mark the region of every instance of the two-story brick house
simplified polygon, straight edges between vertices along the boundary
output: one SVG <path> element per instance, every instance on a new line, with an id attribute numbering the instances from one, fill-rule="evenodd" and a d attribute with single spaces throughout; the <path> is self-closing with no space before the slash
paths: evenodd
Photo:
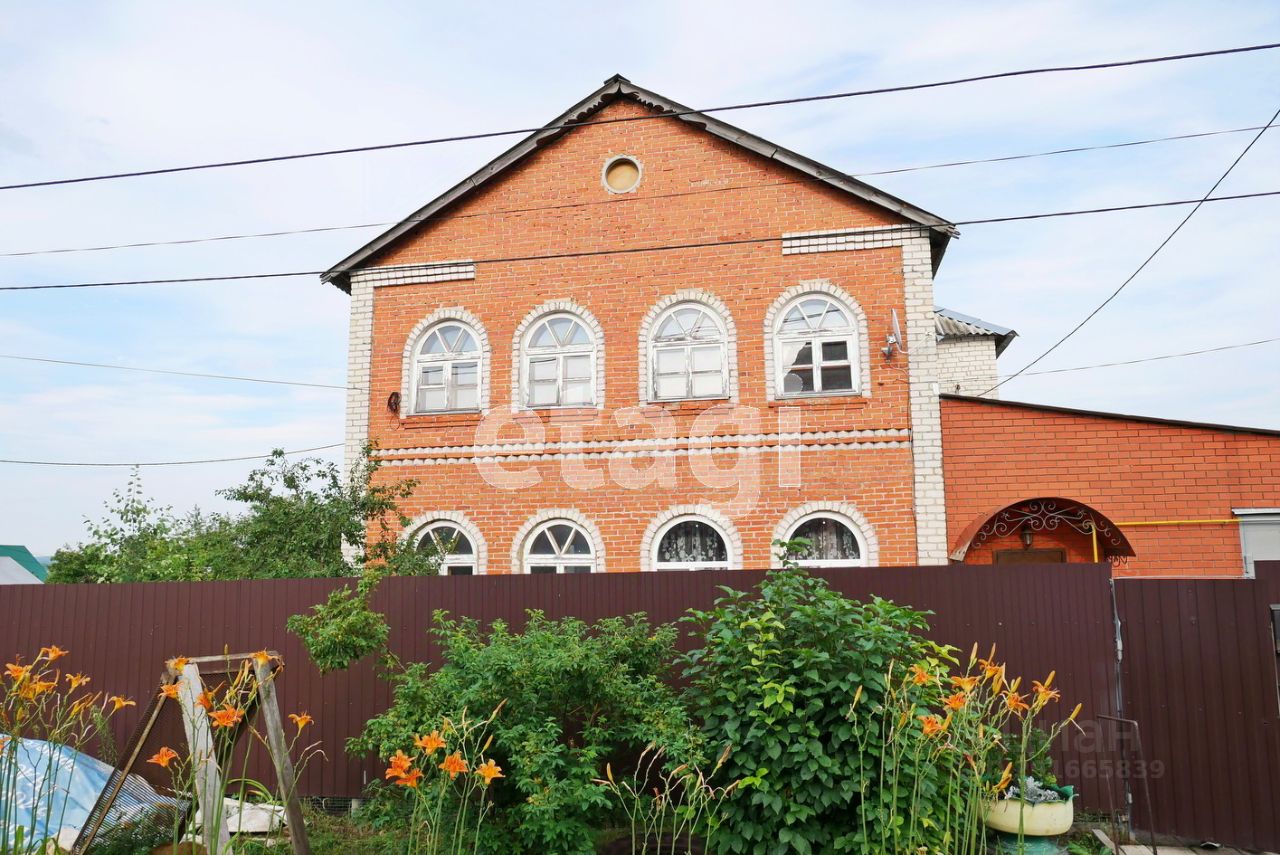
<path id="1" fill-rule="evenodd" d="M 989 484 L 980 463 L 1000 453 L 990 448 L 964 467 L 964 487 L 944 482 L 942 411 L 994 386 L 996 358 L 1016 334 L 1007 329 L 934 306 L 933 276 L 955 230 L 948 221 L 793 152 L 616 77 L 551 122 L 335 266 L 323 277 L 351 295 L 346 456 L 351 464 L 367 442 L 375 445 L 383 479 L 416 479 L 406 537 L 449 547 L 448 569 L 454 573 L 561 572 L 770 566 L 776 540 L 805 535 L 814 543 L 814 562 L 894 565 L 940 563 L 966 556 L 980 524 L 1004 506 L 973 500 L 973 493 L 1025 498 L 1059 493 L 1021 493 L 1015 468 Z M 1090 507 L 1083 524 L 1103 528 L 1104 516 Z M 978 520 L 948 518 L 949 501 Z M 1128 542 L 1106 554 L 1132 555 Z"/>

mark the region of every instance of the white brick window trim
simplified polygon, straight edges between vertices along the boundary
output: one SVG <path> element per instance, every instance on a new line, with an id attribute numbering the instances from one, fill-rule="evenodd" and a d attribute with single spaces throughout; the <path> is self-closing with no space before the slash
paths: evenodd
<path id="1" fill-rule="evenodd" d="M 733 403 L 738 402 L 738 373 L 737 352 L 738 336 L 733 318 L 726 304 L 711 292 L 701 289 L 682 289 L 656 302 L 649 310 L 641 323 L 639 333 L 639 399 L 642 404 L 656 404 L 675 403 L 679 401 L 655 400 L 651 397 L 652 374 L 652 336 L 657 319 L 668 309 L 680 303 L 691 303 L 700 304 L 709 309 L 718 317 L 725 329 L 725 345 L 727 362 L 727 400 Z M 717 399 L 685 399 L 690 400 L 721 400 Z"/>
<path id="2" fill-rule="evenodd" d="M 527 314 L 518 326 L 513 337 L 512 350 L 513 365 L 511 389 L 511 408 L 513 412 L 541 409 L 546 407 L 529 408 L 524 405 L 524 355 L 525 339 L 537 322 L 549 315 L 556 314 L 570 314 L 580 320 L 594 341 L 595 403 L 584 408 L 603 409 L 605 398 L 605 339 L 603 327 L 589 310 L 572 300 L 553 300 L 544 303 Z M 584 407 L 570 407 L 577 410 Z"/>
<path id="3" fill-rule="evenodd" d="M 487 573 L 488 559 L 487 544 L 481 532 L 468 516 L 460 512 L 444 510 L 425 513 L 417 516 L 404 528 L 400 539 L 402 544 L 415 546 L 432 523 L 444 522 L 453 525 L 471 540 L 475 551 L 475 574 L 480 575 Z"/>
<path id="4" fill-rule="evenodd" d="M 782 237 L 782 254 L 786 255 L 889 247 L 902 245 L 918 237 L 928 237 L 927 227 L 912 225 L 903 225 L 784 233 Z"/>
<path id="5" fill-rule="evenodd" d="M 375 287 L 408 284 L 432 283 L 476 279 L 476 263 L 471 260 L 447 261 L 365 268 L 352 274 L 352 282 L 359 281 L 366 282 Z"/>
<path id="6" fill-rule="evenodd" d="M 789 540 L 793 531 L 802 522 L 813 516 L 827 516 L 835 518 L 849 527 L 858 541 L 862 554 L 859 564 L 863 566 L 877 566 L 879 559 L 879 544 L 875 530 L 869 521 L 854 505 L 845 501 L 825 502 L 818 501 L 807 503 L 792 510 L 781 519 L 774 531 L 773 542 Z M 771 544 L 771 568 L 782 568 L 782 562 L 775 547 Z"/>
<path id="7" fill-rule="evenodd" d="M 402 379 L 399 417 L 421 416 L 428 417 L 441 414 L 437 412 L 416 413 L 412 412 L 415 353 L 424 336 L 431 328 L 445 321 L 457 321 L 467 325 L 475 334 L 480 348 L 479 371 L 479 411 L 483 414 L 490 410 L 490 377 L 492 349 L 485 327 L 476 315 L 462 307 L 442 307 L 432 312 L 417 323 L 406 339 L 402 357 Z"/>
<path id="8" fill-rule="evenodd" d="M 810 398 L 843 397 L 857 397 L 868 398 L 871 394 L 871 373 L 870 364 L 872 355 L 869 340 L 867 317 L 863 309 L 848 292 L 826 279 L 803 280 L 787 289 L 775 300 L 766 313 L 764 323 L 764 349 L 766 398 L 771 401 L 782 400 L 804 400 Z M 776 344 L 777 326 L 782 310 L 792 302 L 808 294 L 819 294 L 832 298 L 849 311 L 854 321 L 859 367 L 860 389 L 856 391 L 844 391 L 779 397 L 775 373 L 777 348 Z"/>
<path id="9" fill-rule="evenodd" d="M 524 559 L 527 542 L 532 533 L 545 523 L 562 520 L 573 524 L 585 532 L 591 543 L 594 554 L 594 572 L 598 573 L 606 571 L 604 541 L 597 526 L 585 515 L 575 509 L 544 509 L 538 511 L 525 522 L 517 532 L 512 543 L 511 558 L 511 572 L 515 574 L 525 574 Z"/>
<path id="10" fill-rule="evenodd" d="M 728 569 L 735 570 L 742 568 L 742 540 L 737 528 L 728 517 L 710 505 L 699 504 L 676 506 L 664 512 L 651 521 L 641 540 L 640 571 L 650 571 L 655 569 L 654 555 L 658 542 L 659 533 L 664 531 L 668 524 L 683 518 L 694 519 L 707 523 L 717 530 L 724 537 L 728 558 Z"/>

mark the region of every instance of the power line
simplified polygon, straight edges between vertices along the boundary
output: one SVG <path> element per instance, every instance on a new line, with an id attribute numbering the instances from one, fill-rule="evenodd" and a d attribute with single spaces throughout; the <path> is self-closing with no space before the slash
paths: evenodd
<path id="1" fill-rule="evenodd" d="M 998 382 L 981 394 L 986 395 L 1013 379 L 1019 376 L 1045 358 L 1073 336 L 1104 309 L 1147 267 L 1184 227 L 1206 202 L 1211 201 L 1212 195 L 1265 133 L 1280 117 L 1280 108 L 1256 134 L 1214 183 L 1202 198 L 1126 279 L 1109 295 L 1070 330 L 1047 349 L 1012 375 Z"/>
<path id="2" fill-rule="evenodd" d="M 164 375 L 232 381 L 250 382 L 263 384 L 345 390 L 349 387 L 342 385 L 260 378 L 254 377 L 159 369 L 110 364 L 8 354 L 0 354 L 0 359 L 4 359 L 82 367 L 119 370 Z"/>
<path id="3" fill-rule="evenodd" d="M 273 453 L 234 457 L 154 462 L 86 462 L 52 461 L 17 459 L 0 459 L 0 464 L 26 465 L 54 467 L 126 467 L 130 468 L 141 467 L 183 466 L 267 459 L 274 457 Z M 328 450 L 341 447 L 344 443 L 335 443 L 327 445 L 281 452 L 286 455 L 293 455 Z"/>
<path id="4" fill-rule="evenodd" d="M 1253 347 L 1276 342 L 1280 342 L 1280 337 L 1272 338 L 1178 353 L 1167 354 L 1122 361 L 1021 373 L 1025 377 L 1074 372 L 1105 368 L 1131 365 L 1200 355 L 1243 348 Z M 1016 375 L 1007 375 L 1010 380 Z"/>
<path id="5" fill-rule="evenodd" d="M 666 244 L 636 247 L 477 259 L 466 262 L 475 265 L 540 261 L 672 251 L 783 242 L 788 239 L 780 236 L 770 236 L 677 244 Z M 995 224 L 1191 205 L 1200 206 L 1209 202 L 1220 202 L 1279 196 L 1280 189 L 1215 197 L 1136 204 L 955 221 L 950 224 L 955 226 Z M 324 271 L 301 271 L 148 279 L 13 286 L 0 286 L 0 291 L 23 291 L 92 288 L 138 285 L 200 283 L 285 278 L 322 275 Z M 884 234 L 894 231 L 915 230 L 923 227 L 912 225 L 883 227 L 878 233 Z"/>
<path id="6" fill-rule="evenodd" d="M 261 164 L 468 141 L 473 141 L 588 126 L 652 120 L 702 114 L 827 101 L 874 95 L 933 89 L 987 81 L 1050 74 L 1101 70 L 1162 63 L 1275 49 L 1280 42 L 1224 49 L 1079 65 L 1042 67 L 985 74 L 939 81 L 734 104 L 708 108 L 667 111 L 651 115 L 601 119 L 517 129 L 456 135 L 419 140 L 335 149 L 106 174 L 0 185 L 0 190 L 7 190 L 83 183 Z"/>
<path id="7" fill-rule="evenodd" d="M 195 244 L 389 227 L 403 223 L 440 222 L 596 206 L 646 202 L 699 195 L 761 189 L 826 181 L 833 177 L 861 178 L 984 164 L 1008 162 L 1086 152 L 1141 146 L 1165 142 L 1204 138 L 1259 130 L 1259 126 L 1182 134 L 1087 146 L 1078 146 L 1037 152 L 909 166 L 872 171 L 726 186 L 668 193 L 519 208 L 501 209 L 463 214 L 438 215 L 394 221 L 354 224 L 156 241 L 147 241 L 80 247 L 19 251 L 0 253 L 0 257 L 19 257 Z"/>

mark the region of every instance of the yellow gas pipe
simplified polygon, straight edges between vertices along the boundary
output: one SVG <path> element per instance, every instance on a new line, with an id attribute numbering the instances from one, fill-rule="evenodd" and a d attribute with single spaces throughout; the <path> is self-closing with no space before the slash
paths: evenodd
<path id="1" fill-rule="evenodd" d="M 1237 524 L 1241 521 L 1237 517 L 1228 519 L 1165 520 L 1149 521 L 1119 522 L 1114 524 L 1119 528 L 1132 527 L 1157 526 L 1199 525 L 1210 524 Z M 1093 559 L 1095 563 L 1099 560 L 1098 544 L 1096 527 L 1091 523 L 1090 528 L 1092 539 Z"/>

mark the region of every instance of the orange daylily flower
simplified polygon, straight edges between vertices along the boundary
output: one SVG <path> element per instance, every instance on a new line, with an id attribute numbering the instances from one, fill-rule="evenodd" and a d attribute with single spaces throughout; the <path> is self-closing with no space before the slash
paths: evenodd
<path id="1" fill-rule="evenodd" d="M 1035 695 L 1035 701 L 1037 708 L 1044 707 L 1048 702 L 1058 700 L 1062 696 L 1058 690 L 1050 688 L 1048 680 L 1043 684 L 1037 681 L 1033 681 L 1032 688 Z"/>
<path id="2" fill-rule="evenodd" d="M 912 683 L 918 686 L 927 684 L 933 681 L 933 677 L 926 668 L 917 663 L 912 665 L 910 669 Z"/>
<path id="3" fill-rule="evenodd" d="M 483 778 L 485 786 L 489 786 L 493 779 L 505 777 L 502 773 L 501 767 L 497 766 L 494 760 L 490 759 L 476 768 L 475 773 Z"/>
<path id="4" fill-rule="evenodd" d="M 178 757 L 178 753 L 172 749 L 167 747 L 162 748 L 146 761 L 146 762 L 160 766 L 167 769 L 171 761 Z"/>
<path id="5" fill-rule="evenodd" d="M 296 725 L 298 731 L 302 730 L 313 722 L 312 716 L 304 712 L 300 714 L 291 714 L 287 717 Z"/>
<path id="6" fill-rule="evenodd" d="M 397 750 L 396 754 L 389 758 L 389 766 L 385 772 L 386 779 L 403 777 L 407 774 L 412 764 L 412 758 L 406 755 L 401 750 Z"/>
<path id="7" fill-rule="evenodd" d="M 117 695 L 109 697 L 108 701 L 112 706 L 112 711 L 117 712 L 127 706 L 136 706 L 136 704 L 133 700 L 127 699 L 122 696 Z"/>
<path id="8" fill-rule="evenodd" d="M 227 728 L 239 723 L 244 718 L 244 710 L 230 705 L 224 707 L 213 712 L 209 716 L 213 722 L 213 726 Z"/>
<path id="9" fill-rule="evenodd" d="M 947 724 L 934 715 L 919 716 L 922 726 L 923 733 L 927 737 L 932 737 L 937 736 L 944 732 Z"/>
<path id="10" fill-rule="evenodd" d="M 182 656 L 177 656 L 167 662 L 168 666 L 175 671 L 180 672 L 184 669 L 189 662 L 189 658 Z"/>
<path id="11" fill-rule="evenodd" d="M 438 767 L 450 775 L 451 780 L 456 779 L 458 774 L 467 772 L 469 768 L 468 764 L 461 756 L 460 751 L 456 751 L 446 757 Z"/>
<path id="12" fill-rule="evenodd" d="M 417 789 L 419 781 L 423 775 L 422 769 L 414 768 L 400 776 L 395 782 L 396 785 Z"/>
<path id="13" fill-rule="evenodd" d="M 90 682 L 90 678 L 82 674 L 76 673 L 78 674 L 66 674 L 65 678 L 69 684 L 70 689 L 74 691 L 81 686 Z"/>
<path id="14" fill-rule="evenodd" d="M 7 663 L 5 667 L 8 676 L 15 681 L 19 682 L 26 678 L 30 672 L 32 667 L 31 665 L 24 666 L 12 663 Z"/>
<path id="15" fill-rule="evenodd" d="M 162 685 L 159 694 L 165 698 L 174 700 L 178 699 L 181 681 Z"/>
<path id="16" fill-rule="evenodd" d="M 212 711 L 214 706 L 214 702 L 212 694 L 208 690 L 204 690 L 197 698 L 196 703 L 208 712 Z"/>
<path id="17" fill-rule="evenodd" d="M 68 654 L 69 651 L 62 649 L 55 645 L 40 648 L 40 656 L 45 657 L 47 661 L 52 662 Z"/>
<path id="18" fill-rule="evenodd" d="M 272 655 L 265 649 L 252 653 L 250 658 L 258 665 L 266 665 L 273 659 Z"/>
<path id="19" fill-rule="evenodd" d="M 964 708 L 968 701 L 968 695 L 963 692 L 957 692 L 947 697 L 943 700 L 943 704 L 948 710 L 957 711 Z"/>
<path id="20" fill-rule="evenodd" d="M 441 737 L 440 732 L 437 730 L 425 736 L 419 736 L 415 737 L 414 742 L 415 746 L 424 751 L 429 756 L 439 749 L 446 748 L 446 741 Z"/>
<path id="21" fill-rule="evenodd" d="M 1028 710 L 1029 706 L 1026 702 L 1021 694 L 1010 689 L 1005 695 L 1005 704 L 1008 710 L 1020 716 L 1024 712 Z"/>
<path id="22" fill-rule="evenodd" d="M 44 681 L 38 680 L 31 684 L 33 695 L 36 696 L 49 692 L 56 688 L 57 684 L 57 679 L 49 681 Z"/>
<path id="23" fill-rule="evenodd" d="M 973 691 L 979 682 L 979 678 L 975 676 L 970 676 L 960 677 L 954 676 L 950 678 L 951 684 L 958 689 L 967 693 Z"/>

